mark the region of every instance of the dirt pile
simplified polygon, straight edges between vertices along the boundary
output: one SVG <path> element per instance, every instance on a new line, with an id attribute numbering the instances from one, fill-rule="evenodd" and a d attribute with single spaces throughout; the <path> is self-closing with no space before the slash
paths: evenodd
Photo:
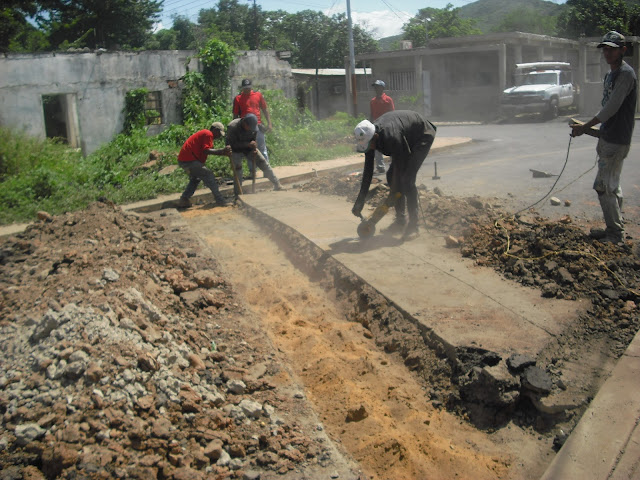
<path id="1" fill-rule="evenodd" d="M 601 243 L 590 238 L 583 228 L 572 224 L 571 218 L 567 216 L 554 221 L 542 217 L 531 211 L 517 217 L 503 217 L 492 223 L 474 225 L 467 233 L 461 251 L 463 255 L 474 259 L 480 265 L 489 266 L 501 272 L 506 277 L 528 286 L 540 289 L 542 296 L 570 299 L 587 298 L 593 305 L 583 320 L 583 328 L 592 335 L 607 335 L 614 343 L 614 355 L 619 357 L 640 327 L 640 317 L 637 306 L 640 295 L 640 259 L 635 253 L 631 242 L 619 245 Z"/>
<path id="2" fill-rule="evenodd" d="M 162 222 L 122 211 L 106 203 L 97 203 L 85 211 L 52 218 L 47 216 L 21 234 L 0 240 L 0 403 L 0 462 L 3 478 L 153 478 L 176 479 L 219 478 L 301 478 L 306 470 L 332 464 L 332 453 L 321 430 L 300 425 L 295 421 L 302 393 L 281 390 L 261 378 L 267 373 L 274 376 L 282 367 L 254 319 L 248 319 L 211 258 L 200 255 L 197 241 Z"/>
<path id="3" fill-rule="evenodd" d="M 476 197 L 458 198 L 446 195 L 437 187 L 431 191 L 419 185 L 419 205 L 425 226 L 443 233 L 450 246 L 460 247 L 462 255 L 474 259 L 478 265 L 494 268 L 506 277 L 528 286 L 540 289 L 542 296 L 570 299 L 586 298 L 594 305 L 583 321 L 585 335 L 608 335 L 614 342 L 616 356 L 622 353 L 640 327 L 640 315 L 637 306 L 640 295 L 640 259 L 634 251 L 633 243 L 628 241 L 623 245 L 604 244 L 589 238 L 585 226 L 574 225 L 570 215 L 554 220 L 542 217 L 533 209 L 515 217 L 505 211 L 500 200 Z M 361 174 L 357 172 L 349 175 L 335 174 L 315 179 L 302 187 L 301 190 L 346 197 L 348 201 L 354 201 L 360 188 Z M 366 203 L 376 207 L 387 195 L 389 190 L 382 179 L 375 178 Z"/>

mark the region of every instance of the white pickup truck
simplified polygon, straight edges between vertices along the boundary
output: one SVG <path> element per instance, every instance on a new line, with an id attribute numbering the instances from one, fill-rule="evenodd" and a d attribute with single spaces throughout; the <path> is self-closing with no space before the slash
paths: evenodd
<path id="1" fill-rule="evenodd" d="M 540 113 L 549 119 L 558 117 L 558 111 L 573 106 L 576 101 L 576 88 L 572 81 L 572 72 L 570 64 L 565 62 L 535 62 L 516 64 L 515 77 L 516 85 L 503 91 L 500 103 L 500 113 L 502 117 L 511 118 L 520 113 Z"/>

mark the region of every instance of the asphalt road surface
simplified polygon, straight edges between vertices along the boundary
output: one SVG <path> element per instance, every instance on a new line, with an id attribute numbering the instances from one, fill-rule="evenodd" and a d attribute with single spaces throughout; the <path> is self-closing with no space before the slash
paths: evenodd
<path id="1" fill-rule="evenodd" d="M 592 187 L 596 172 L 596 139 L 585 135 L 570 140 L 567 116 L 552 121 L 522 120 L 518 124 L 440 126 L 437 133 L 442 136 L 468 137 L 474 139 L 471 143 L 432 153 L 428 156 L 419 173 L 417 184 L 423 184 L 431 189 L 437 186 L 447 195 L 466 196 L 497 197 L 501 202 L 495 201 L 514 213 L 533 204 L 541 214 L 553 218 L 568 214 L 580 220 L 593 220 L 602 218 L 597 196 Z M 638 226 L 640 219 L 640 167 L 637 157 L 640 150 L 640 131 L 636 128 L 631 150 L 623 169 L 622 187 L 625 200 L 623 212 L 626 222 Z M 546 172 L 561 177 L 534 178 L 530 169 Z M 564 203 L 560 206 L 551 206 L 549 199 L 552 195 Z M 550 191 L 556 180 L 557 184 L 547 199 L 540 202 Z M 433 179 L 435 172 L 434 163 L 437 163 L 438 180 Z M 570 207 L 563 206 L 566 199 L 572 203 Z"/>

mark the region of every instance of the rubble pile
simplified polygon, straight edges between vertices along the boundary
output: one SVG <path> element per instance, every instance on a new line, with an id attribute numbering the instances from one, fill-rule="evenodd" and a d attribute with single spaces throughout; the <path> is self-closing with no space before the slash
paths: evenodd
<path id="1" fill-rule="evenodd" d="M 187 479 L 210 478 L 298 478 L 304 466 L 331 464 L 330 453 L 315 426 L 301 425 L 289 414 L 299 408 L 302 394 L 276 387 L 262 377 L 277 374 L 282 367 L 267 339 L 234 298 L 234 292 L 217 273 L 215 261 L 196 248 L 197 240 L 156 220 L 125 212 L 108 203 L 96 203 L 85 211 L 54 217 L 41 214 L 42 220 L 16 236 L 0 240 L 0 462 L 3 478 L 140 478 Z"/>
<path id="2" fill-rule="evenodd" d="M 619 343 L 619 351 L 626 347 L 640 327 L 640 317 L 637 304 L 640 299 L 640 258 L 635 254 L 631 241 L 618 245 L 602 243 L 592 239 L 567 216 L 553 221 L 540 216 L 533 210 L 521 216 L 498 217 L 496 222 L 474 225 L 468 231 L 461 249 L 462 255 L 474 259 L 477 264 L 492 267 L 505 276 L 524 285 L 540 289 L 542 296 L 569 299 L 588 299 L 592 305 L 585 321 L 588 329 L 595 334 L 606 334 Z"/>

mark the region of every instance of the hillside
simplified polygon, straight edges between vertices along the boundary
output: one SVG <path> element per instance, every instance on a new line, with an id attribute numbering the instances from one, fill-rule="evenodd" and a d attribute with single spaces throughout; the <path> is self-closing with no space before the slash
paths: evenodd
<path id="1" fill-rule="evenodd" d="M 512 11 L 526 7 L 540 12 L 541 15 L 548 16 L 557 16 L 565 7 L 561 4 L 557 4 L 550 1 L 542 0 L 478 0 L 461 7 L 459 13 L 461 18 L 473 18 L 477 20 L 477 27 L 484 33 L 489 33 L 502 22 L 503 18 Z M 379 39 L 378 44 L 381 50 L 389 50 L 394 42 L 402 39 L 402 35 L 397 35 Z"/>
<path id="2" fill-rule="evenodd" d="M 478 0 L 478 1 L 470 3 L 460 8 L 460 18 L 473 18 L 477 20 L 477 27 L 485 33 L 490 33 L 495 27 L 499 25 L 505 16 L 512 11 L 524 8 L 533 9 L 540 12 L 542 16 L 557 16 L 566 7 L 549 1 L 541 0 Z"/>

